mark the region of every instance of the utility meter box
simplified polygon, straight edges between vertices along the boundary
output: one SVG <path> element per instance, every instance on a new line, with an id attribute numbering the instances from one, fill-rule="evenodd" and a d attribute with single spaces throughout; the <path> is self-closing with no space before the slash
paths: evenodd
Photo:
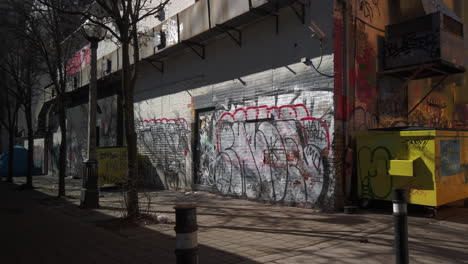
<path id="1" fill-rule="evenodd" d="M 379 200 L 392 200 L 392 190 L 400 188 L 407 190 L 409 195 L 409 203 L 437 207 L 441 205 L 468 198 L 468 131 L 436 130 L 425 130 L 404 129 L 399 131 L 391 130 L 379 130 L 364 132 L 357 136 L 357 162 L 358 188 L 360 197 L 364 199 Z"/>
<path id="2" fill-rule="evenodd" d="M 440 72 L 456 73 L 464 71 L 464 38 L 463 24 L 457 20 L 441 12 L 437 12 L 400 23 L 386 26 L 385 31 L 385 40 L 384 71 L 388 70 L 401 68 L 418 65 L 431 64 Z M 431 71 L 416 77 L 420 78 L 430 77 L 431 74 L 437 73 L 437 71 Z"/>

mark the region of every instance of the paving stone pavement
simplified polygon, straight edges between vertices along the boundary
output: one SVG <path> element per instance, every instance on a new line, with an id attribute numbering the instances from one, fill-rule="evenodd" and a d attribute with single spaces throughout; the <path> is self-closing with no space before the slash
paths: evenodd
<path id="1" fill-rule="evenodd" d="M 204 192 L 181 192 L 146 190 L 141 196 L 141 206 L 144 211 L 165 216 L 174 221 L 174 205 L 183 202 L 196 202 L 199 228 L 200 263 L 394 263 L 392 246 L 393 240 L 393 219 L 390 211 L 374 212 L 363 212 L 353 215 L 338 213 L 321 213 L 308 209 L 272 205 L 221 196 Z M 38 263 L 126 263 L 175 263 L 174 249 L 175 239 L 174 224 L 148 225 L 144 227 L 110 230 L 98 227 L 102 222 L 123 215 L 123 196 L 118 189 L 102 189 L 100 200 L 101 209 L 95 210 L 78 209 L 80 193 L 80 179 L 67 179 L 67 198 L 56 199 L 57 190 L 56 177 L 48 176 L 38 176 L 34 179 L 35 191 L 15 191 L 16 186 L 24 182 L 25 178 L 15 178 L 16 185 L 0 184 L 0 222 L 11 221 L 0 225 L 1 235 L 6 231 L 7 236 L 0 235 L 3 244 L 7 242 L 7 246 L 0 247 L 0 252 L 6 249 L 7 254 L 0 254 L 0 263 L 29 263 L 23 254 L 14 254 L 18 249 L 33 246 L 45 262 Z M 409 218 L 411 263 L 468 263 L 468 208 L 449 207 L 442 210 L 439 219 L 425 218 L 418 215 Z M 20 261 L 14 262 L 2 262 L 2 256 L 9 257 Z M 29 213 L 14 214 L 15 209 Z M 20 205 L 14 205 L 13 200 L 21 200 Z M 63 250 L 52 250 L 56 245 Z M 361 243 L 365 237 L 368 243 Z M 147 206 L 148 198 L 151 205 Z M 30 233 L 24 232 L 23 227 Z"/>

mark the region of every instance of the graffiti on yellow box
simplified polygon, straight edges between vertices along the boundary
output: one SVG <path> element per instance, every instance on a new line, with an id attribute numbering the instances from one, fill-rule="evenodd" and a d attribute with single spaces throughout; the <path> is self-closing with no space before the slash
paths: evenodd
<path id="1" fill-rule="evenodd" d="M 127 162 L 127 148 L 97 148 L 98 171 L 99 185 L 124 183 L 127 178 L 127 168 L 128 170 Z"/>
<path id="2" fill-rule="evenodd" d="M 440 140 L 441 158 L 441 175 L 444 176 L 456 175 L 456 174 L 460 173 L 461 168 L 460 163 L 460 144 L 459 140 Z"/>

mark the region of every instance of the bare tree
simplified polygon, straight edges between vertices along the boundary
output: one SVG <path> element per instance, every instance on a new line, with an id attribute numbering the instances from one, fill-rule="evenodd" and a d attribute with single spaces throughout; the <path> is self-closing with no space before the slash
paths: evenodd
<path id="1" fill-rule="evenodd" d="M 140 27 L 143 20 L 156 16 L 171 0 L 94 0 L 68 1 L 68 6 L 61 6 L 53 5 L 54 0 L 37 0 L 43 5 L 56 10 L 63 14 L 76 15 L 83 19 L 100 26 L 107 31 L 110 36 L 118 42 L 122 49 L 122 68 L 121 73 L 122 83 L 120 93 L 123 99 L 122 104 L 126 136 L 128 164 L 128 178 L 126 192 L 126 199 L 127 218 L 134 219 L 140 215 L 138 193 L 139 183 L 139 179 L 137 155 L 137 138 L 134 123 L 134 92 L 139 71 L 141 36 L 145 31 Z"/>
<path id="2" fill-rule="evenodd" d="M 98 7 L 104 11 L 100 13 L 92 12 L 85 13 L 84 17 L 106 29 L 111 35 L 117 39 L 122 48 L 122 80 L 121 93 L 123 100 L 123 106 L 128 158 L 128 182 L 126 199 L 127 203 L 127 216 L 131 219 L 138 217 L 140 213 L 138 195 L 139 179 L 137 153 L 137 138 L 134 123 L 134 93 L 139 70 L 140 56 L 140 34 L 142 31 L 139 27 L 141 22 L 145 19 L 157 14 L 168 4 L 169 0 L 160 1 L 144 0 L 122 0 L 118 1 L 96 0 Z M 133 64 L 131 64 L 131 56 L 133 56 Z"/>
<path id="3" fill-rule="evenodd" d="M 65 13 L 78 15 L 87 20 L 100 26 L 107 31 L 110 36 L 118 42 L 122 49 L 122 69 L 121 73 L 122 83 L 120 93 L 123 99 L 122 104 L 126 136 L 128 164 L 128 179 L 126 189 L 126 195 L 125 199 L 128 218 L 133 219 L 140 215 L 139 201 L 138 197 L 139 179 L 137 153 L 137 138 L 134 123 L 134 92 L 139 71 L 140 55 L 141 35 L 144 35 L 144 30 L 140 27 L 143 20 L 153 17 L 161 11 L 170 1 L 168 0 L 118 0 L 114 1 L 104 0 L 97 0 L 93 1 L 81 1 L 81 3 L 86 2 L 92 2 L 83 12 L 83 5 L 75 5 L 75 9 L 61 10 Z"/>
<path id="4" fill-rule="evenodd" d="M 34 87 L 37 83 L 37 79 L 40 69 L 38 61 L 38 54 L 26 37 L 27 14 L 31 11 L 24 3 L 16 1 L 9 1 L 7 7 L 9 11 L 10 18 L 4 21 L 4 28 L 9 40 L 3 47 L 5 52 L 0 68 L 11 80 L 11 84 L 8 95 L 14 99 L 22 108 L 26 121 L 28 140 L 28 152 L 27 177 L 27 181 L 24 187 L 27 189 L 33 189 L 32 178 L 32 170 L 34 166 L 34 131 L 32 119 L 32 100 Z"/>
<path id="5" fill-rule="evenodd" d="M 3 71 L 0 73 L 2 76 L 2 82 L 0 82 L 0 110 L 4 113 L 2 118 L 0 119 L 0 123 L 8 132 L 8 170 L 6 180 L 8 182 L 13 182 L 14 149 L 15 140 L 17 133 L 17 127 L 18 113 L 20 108 L 20 104 L 18 100 L 15 100 L 14 96 L 12 96 L 12 89 L 11 80 Z"/>
<path id="6" fill-rule="evenodd" d="M 28 140 L 28 150 L 27 181 L 24 187 L 27 189 L 33 189 L 32 178 L 32 170 L 34 166 L 34 132 L 32 120 L 32 107 L 33 87 L 36 83 L 38 70 L 37 65 L 37 57 L 34 49 L 32 49 L 30 45 L 21 38 L 21 34 L 17 34 L 13 31 L 9 39 L 9 45 L 7 45 L 7 54 L 5 55 L 0 68 L 11 80 L 11 85 L 8 92 L 8 97 L 11 98 L 22 107 L 26 121 Z M 12 29 L 18 29 L 16 26 Z"/>
<path id="7" fill-rule="evenodd" d="M 4 127 L 8 132 L 8 163 L 7 182 L 13 182 L 13 180 L 14 147 L 17 129 L 18 114 L 20 107 L 20 103 L 14 95 L 14 80 L 10 74 L 3 67 L 7 63 L 10 56 L 8 49 L 8 42 L 2 42 L 0 44 L 0 50 L 1 54 L 0 59 L 0 64 L 2 68 L 0 68 L 0 76 L 2 81 L 0 83 L 0 111 L 2 115 L 0 119 L 0 125 Z M 6 39 L 10 39 L 11 35 L 11 28 L 12 22 L 16 20 L 11 14 L 9 6 L 5 5 L 3 7 L 3 16 L 0 17 L 0 27 L 2 36 Z"/>
<path id="8" fill-rule="evenodd" d="M 67 61 L 77 49 L 77 43 L 73 38 L 73 32 L 77 27 L 77 20 L 65 15 L 58 10 L 70 8 L 69 7 L 71 1 L 61 0 L 41 0 L 23 4 L 29 5 L 27 11 L 23 15 L 27 17 L 27 26 L 25 32 L 25 36 L 29 42 L 38 52 L 46 73 L 52 83 L 52 87 L 56 95 L 55 101 L 55 108 L 58 113 L 59 125 L 61 133 L 61 140 L 59 150 L 59 186 L 58 197 L 65 196 L 65 180 L 67 164 L 67 147 L 66 106 L 67 76 L 68 74 Z"/>

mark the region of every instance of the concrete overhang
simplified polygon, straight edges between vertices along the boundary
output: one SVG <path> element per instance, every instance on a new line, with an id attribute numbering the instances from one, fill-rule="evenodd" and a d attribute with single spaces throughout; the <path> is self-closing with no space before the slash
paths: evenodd
<path id="1" fill-rule="evenodd" d="M 143 46 L 141 44 L 141 61 L 153 62 L 160 61 L 167 56 L 186 49 L 190 48 L 196 52 L 200 57 L 204 58 L 204 42 L 219 35 L 224 34 L 230 35 L 233 38 L 239 38 L 237 42 L 241 43 L 240 28 L 244 26 L 266 17 L 278 18 L 278 9 L 290 6 L 297 15 L 301 22 L 304 23 L 305 0 L 237 0 L 233 1 L 219 0 L 200 0 L 175 15 L 165 20 L 151 29 L 149 36 L 144 36 Z M 111 74 L 121 70 L 121 48 L 119 48 L 98 59 L 98 78 L 105 76 L 102 72 L 103 60 L 112 60 Z M 83 75 L 81 85 L 84 86 L 89 83 L 89 65 L 80 71 Z M 156 39 L 160 33 L 164 33 L 166 40 L 166 45 L 158 47 Z M 239 33 L 237 37 L 231 35 L 235 35 Z"/>

